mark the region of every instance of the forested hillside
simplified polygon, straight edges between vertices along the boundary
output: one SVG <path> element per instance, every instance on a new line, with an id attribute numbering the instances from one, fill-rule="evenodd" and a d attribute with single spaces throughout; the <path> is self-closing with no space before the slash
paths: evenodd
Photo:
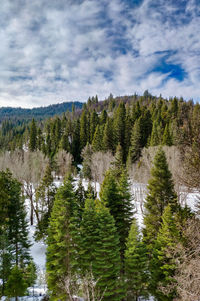
<path id="1" fill-rule="evenodd" d="M 27 295 L 27 291 L 36 281 L 36 268 L 30 255 L 30 244 L 27 234 L 27 222 L 35 228 L 34 241 L 42 241 L 47 245 L 46 260 L 46 280 L 48 287 L 46 298 L 53 300 L 74 300 L 75 296 L 85 301 L 146 300 L 170 301 L 174 300 L 191 301 L 197 300 L 200 296 L 199 284 L 200 268 L 199 244 L 200 240 L 199 199 L 195 200 L 196 205 L 195 209 L 188 206 L 181 198 L 183 191 L 200 193 L 200 105 L 180 98 L 165 99 L 161 97 L 154 97 L 146 91 L 143 96 L 134 95 L 114 98 L 111 94 L 105 101 L 98 101 L 98 96 L 90 98 L 81 110 L 76 106 L 60 115 L 60 111 L 54 116 L 41 121 L 34 115 L 30 122 L 4 120 L 0 132 L 0 280 L 1 296 L 15 297 Z M 140 199 L 140 224 L 137 218 L 136 197 L 131 191 L 134 185 L 145 185 L 145 193 Z M 24 206 L 24 198 L 28 204 L 27 217 Z"/>
<path id="2" fill-rule="evenodd" d="M 80 108 L 81 109 L 83 104 L 79 102 L 64 102 L 62 103 L 56 104 L 44 107 L 40 107 L 31 109 L 26 109 L 19 107 L 20 108 L 5 107 L 1 107 L 0 110 L 0 122 L 1 124 L 3 120 L 9 119 L 18 121 L 19 120 L 29 120 L 33 118 L 40 120 L 40 119 L 44 119 L 48 117 L 51 117 L 55 115 L 59 115 L 67 111 L 67 110 L 72 111 L 72 107 Z"/>

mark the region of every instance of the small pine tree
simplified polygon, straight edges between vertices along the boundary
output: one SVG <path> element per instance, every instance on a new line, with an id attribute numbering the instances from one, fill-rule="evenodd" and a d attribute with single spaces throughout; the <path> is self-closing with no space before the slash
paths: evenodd
<path id="1" fill-rule="evenodd" d="M 15 301 L 16 299 L 17 301 L 19 296 L 24 296 L 28 287 L 28 284 L 25 279 L 23 270 L 17 267 L 19 266 L 14 266 L 13 269 L 12 269 L 7 282 L 6 285 L 5 293 L 7 297 L 15 297 Z"/>
<path id="2" fill-rule="evenodd" d="M 168 168 L 168 166 L 165 154 L 161 147 L 159 148 L 156 154 L 154 159 L 154 163 L 153 167 L 151 171 L 151 177 L 148 183 L 148 194 L 146 199 L 145 208 L 144 224 L 145 226 L 143 233 L 144 233 L 144 239 L 147 244 L 151 245 L 156 238 L 159 229 L 162 221 L 162 215 L 166 206 L 170 203 L 173 213 L 178 209 L 177 196 L 174 189 L 174 183 L 173 185 L 172 175 Z"/>
<path id="3" fill-rule="evenodd" d="M 140 121 L 138 118 L 135 123 L 132 131 L 131 138 L 131 144 L 129 149 L 128 160 L 128 164 L 130 165 L 138 160 L 141 154 L 142 147 L 141 144 L 141 132 Z"/>
<path id="4" fill-rule="evenodd" d="M 162 145 L 166 145 L 171 146 L 172 144 L 172 139 L 169 129 L 169 124 L 167 123 L 165 127 L 165 128 L 162 141 Z"/>
<path id="5" fill-rule="evenodd" d="M 83 218 L 80 230 L 81 230 L 81 259 L 82 275 L 87 275 L 88 272 L 92 272 L 93 276 L 97 281 L 97 287 L 104 296 L 103 300 L 121 300 L 122 291 L 119 285 L 120 258 L 119 253 L 119 241 L 115 226 L 114 220 L 109 211 L 102 202 L 89 199 L 87 199 L 84 211 Z"/>
<path id="6" fill-rule="evenodd" d="M 77 212 L 76 196 L 75 195 L 71 176 L 64 180 L 64 183 L 57 191 L 50 219 L 47 242 L 47 259 L 46 263 L 47 275 L 47 281 L 52 300 L 66 300 L 66 293 L 63 286 L 63 281 L 66 277 L 70 275 L 72 267 L 72 260 L 73 262 L 72 254 L 73 250 L 72 245 L 72 237 L 70 229 L 70 223 L 73 213 Z"/>
<path id="7" fill-rule="evenodd" d="M 37 129 L 36 124 L 34 119 L 32 119 L 30 130 L 29 146 L 30 151 L 35 151 L 37 148 Z"/>
<path id="8" fill-rule="evenodd" d="M 176 267 L 175 258 L 173 258 L 173 251 L 176 247 L 176 245 L 180 239 L 180 235 L 178 230 L 176 226 L 175 219 L 171 209 L 170 205 L 165 207 L 165 209 L 162 218 L 162 223 L 155 243 L 155 247 L 153 251 L 153 257 L 150 264 L 151 272 L 151 291 L 155 297 L 162 301 L 169 301 L 173 300 L 176 295 L 176 292 L 174 288 L 170 290 L 170 291 L 166 293 L 162 291 L 162 289 L 174 283 L 174 279 L 173 277 L 175 273 Z"/>
<path id="9" fill-rule="evenodd" d="M 131 227 L 127 241 L 125 255 L 125 274 L 126 296 L 126 300 L 134 301 L 138 301 L 140 296 L 145 298 L 148 297 L 148 283 L 149 279 L 148 264 L 148 260 L 147 251 L 145 246 L 140 237 L 137 225 L 135 218 L 132 223 Z"/>

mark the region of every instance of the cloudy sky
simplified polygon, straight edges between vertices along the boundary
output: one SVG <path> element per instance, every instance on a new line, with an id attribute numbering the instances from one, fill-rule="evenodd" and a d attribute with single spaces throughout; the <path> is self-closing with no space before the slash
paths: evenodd
<path id="1" fill-rule="evenodd" d="M 175 96 L 182 96 L 186 99 L 200 100 L 200 0 L 70 0 L 2 0 L 0 8 L 0 106 L 12 106 L 31 107 L 51 104 L 66 101 L 86 101 L 90 95 L 98 95 L 99 99 L 103 99 L 111 93 L 115 96 L 120 95 L 141 94 L 147 89 L 154 95 L 161 94 L 166 97 Z"/>

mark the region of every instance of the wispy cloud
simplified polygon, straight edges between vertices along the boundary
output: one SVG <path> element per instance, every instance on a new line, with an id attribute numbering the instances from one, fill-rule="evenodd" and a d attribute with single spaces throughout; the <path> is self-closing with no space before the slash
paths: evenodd
<path id="1" fill-rule="evenodd" d="M 4 0 L 0 9 L 0 62 L 0 105 L 31 107 L 70 100 L 78 100 L 85 101 L 91 95 L 99 94 L 99 98 L 103 99 L 111 92 L 115 95 L 142 93 L 147 89 L 152 93 L 157 95 L 161 94 L 167 97 L 175 95 L 200 100 L 200 10 L 197 0 L 181 0 L 177 1 L 151 0 L 136 1 L 120 0 L 109 1 L 103 0 L 68 1 L 64 0 L 53 1 L 41 0 L 30 1 L 18 0 Z"/>

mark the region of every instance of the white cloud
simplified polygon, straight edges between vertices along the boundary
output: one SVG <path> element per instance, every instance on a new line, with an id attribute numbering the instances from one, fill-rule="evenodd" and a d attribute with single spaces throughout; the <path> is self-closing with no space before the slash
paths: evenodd
<path id="1" fill-rule="evenodd" d="M 11 0 L 4 0 L 0 10 L 0 39 L 1 43 L 0 52 L 0 106 L 15 106 L 30 107 L 65 101 L 76 100 L 85 101 L 89 96 L 98 94 L 103 99 L 111 92 L 115 95 L 131 94 L 135 92 L 142 93 L 147 89 L 158 96 L 161 92 L 166 97 L 175 95 L 199 99 L 200 91 L 199 83 L 200 75 L 200 18 L 195 0 L 189 0 L 184 12 L 179 12 L 180 6 L 178 2 L 149 0 L 144 0 L 140 6 L 131 8 L 126 0 L 116 0 L 108 2 L 104 0 L 67 1 L 61 0 L 56 1 L 38 0 L 33 1 Z M 170 70 L 156 70 L 157 66 L 163 62 L 167 64 L 178 65 L 187 75 L 182 81 L 171 77 L 172 73 Z"/>

